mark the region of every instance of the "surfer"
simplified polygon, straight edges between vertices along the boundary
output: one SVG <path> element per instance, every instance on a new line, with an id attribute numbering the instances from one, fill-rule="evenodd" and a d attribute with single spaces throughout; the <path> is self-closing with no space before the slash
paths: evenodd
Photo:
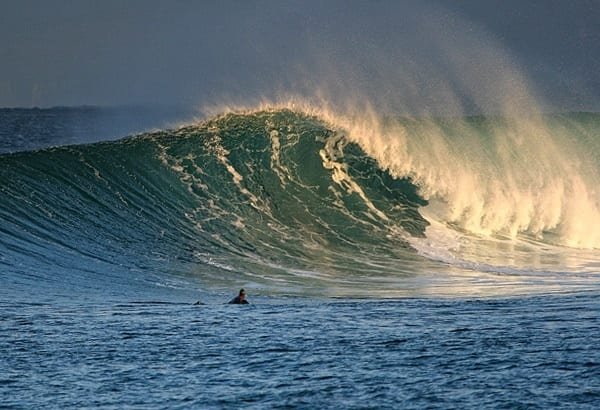
<path id="1" fill-rule="evenodd" d="M 249 304 L 249 303 L 246 299 L 245 289 L 244 291 L 243 287 L 239 292 L 238 296 L 237 296 L 230 301 L 229 304 Z"/>

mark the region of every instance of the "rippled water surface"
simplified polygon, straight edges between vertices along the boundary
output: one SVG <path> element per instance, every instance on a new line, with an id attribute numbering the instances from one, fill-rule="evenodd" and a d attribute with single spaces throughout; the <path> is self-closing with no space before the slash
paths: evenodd
<path id="1" fill-rule="evenodd" d="M 108 301 L 85 303 L 68 300 L 57 304 L 2 302 L 0 325 L 0 347 L 1 351 L 0 396 L 2 405 L 11 408 L 161 408 L 165 407 L 248 408 L 282 407 L 313 408 L 596 408 L 600 395 L 600 305 L 597 292 L 571 295 L 477 300 L 404 299 L 391 301 L 254 298 L 249 306 L 224 305 L 214 299 L 204 304 Z"/>

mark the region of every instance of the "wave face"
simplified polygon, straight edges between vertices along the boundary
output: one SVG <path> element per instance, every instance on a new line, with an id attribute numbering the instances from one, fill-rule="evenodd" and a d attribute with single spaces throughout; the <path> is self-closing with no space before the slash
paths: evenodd
<path id="1" fill-rule="evenodd" d="M 218 287 L 242 281 L 270 291 L 328 294 L 385 295 L 438 286 L 461 287 L 475 274 L 486 273 L 488 283 L 509 277 L 523 289 L 530 283 L 560 277 L 559 283 L 585 278 L 594 282 L 600 235 L 598 143 L 599 115 L 544 116 L 542 126 L 531 127 L 532 121 L 480 117 L 424 120 L 391 118 L 358 123 L 328 114 L 315 115 L 283 108 L 223 115 L 178 129 L 143 134 L 115 142 L 63 147 L 0 156 L 0 263 L 6 270 L 31 279 L 68 272 L 121 280 L 124 275 L 154 276 L 169 272 Z"/>

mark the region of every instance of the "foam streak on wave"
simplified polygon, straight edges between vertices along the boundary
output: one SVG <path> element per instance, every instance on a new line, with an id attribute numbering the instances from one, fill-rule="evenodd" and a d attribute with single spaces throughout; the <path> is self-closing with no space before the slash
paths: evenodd
<path id="1" fill-rule="evenodd" d="M 174 130 L 151 133 L 116 142 L 0 156 L 0 195 L 2 267 L 35 266 L 38 260 L 60 261 L 61 267 L 76 272 L 84 271 L 103 275 L 107 265 L 118 276 L 120 271 L 177 270 L 187 265 L 212 286 L 236 280 L 259 282 L 270 289 L 289 289 L 290 285 L 320 293 L 345 294 L 358 286 L 367 294 L 394 294 L 416 286 L 430 288 L 429 277 L 439 275 L 463 293 L 465 280 L 482 280 L 476 272 L 519 276 L 518 281 L 537 272 L 557 273 L 556 282 L 560 282 L 560 272 L 593 272 L 595 253 L 562 247 L 562 230 L 546 230 L 534 235 L 532 230 L 496 231 L 467 223 L 472 215 L 451 212 L 459 201 L 452 195 L 492 194 L 493 182 L 504 184 L 503 177 L 514 177 L 506 186 L 518 190 L 543 177 L 534 163 L 529 169 L 517 162 L 513 170 L 504 155 L 516 147 L 496 136 L 509 132 L 511 121 L 495 118 L 426 119 L 382 118 L 373 111 L 360 117 L 334 115 L 332 110 L 320 110 L 313 104 L 292 110 L 279 107 L 245 113 L 228 114 Z M 572 152 L 596 143 L 585 137 L 597 127 L 599 116 L 546 118 L 543 127 L 570 139 Z M 580 176 L 594 172 L 593 161 L 579 166 Z M 480 212 L 491 214 L 496 203 L 484 201 Z M 555 148 L 552 155 L 565 161 L 568 154 Z M 518 146 L 529 151 L 540 147 L 526 141 Z M 475 185 L 453 180 L 450 170 Z M 578 123 L 578 135 L 573 134 L 571 121 Z M 547 144 L 560 142 L 549 134 Z M 516 150 L 508 159 L 525 155 Z M 589 186 L 573 186 L 585 192 Z M 545 201 L 559 200 L 550 195 Z"/>
<path id="2" fill-rule="evenodd" d="M 431 204 L 428 214 L 446 224 L 483 236 L 499 235 L 514 238 L 522 234 L 576 248 L 600 248 L 600 193 L 595 187 L 600 185 L 600 162 L 594 152 L 600 152 L 599 128 L 595 117 L 577 119 L 567 116 L 553 116 L 537 114 L 511 117 L 419 118 L 397 118 L 380 115 L 369 105 L 341 113 L 323 101 L 311 101 L 291 97 L 282 102 L 259 104 L 260 110 L 291 109 L 322 118 L 330 127 L 357 144 L 383 168 L 397 178 L 409 178 L 418 185 L 420 192 Z M 251 112 L 235 107 L 232 111 Z"/>

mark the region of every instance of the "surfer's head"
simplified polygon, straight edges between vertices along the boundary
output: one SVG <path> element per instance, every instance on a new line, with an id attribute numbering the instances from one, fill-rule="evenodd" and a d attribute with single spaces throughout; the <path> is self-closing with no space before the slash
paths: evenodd
<path id="1" fill-rule="evenodd" d="M 240 289 L 239 294 L 239 298 L 241 301 L 245 300 L 246 294 L 245 295 L 245 291 L 242 287 L 242 289 Z"/>

